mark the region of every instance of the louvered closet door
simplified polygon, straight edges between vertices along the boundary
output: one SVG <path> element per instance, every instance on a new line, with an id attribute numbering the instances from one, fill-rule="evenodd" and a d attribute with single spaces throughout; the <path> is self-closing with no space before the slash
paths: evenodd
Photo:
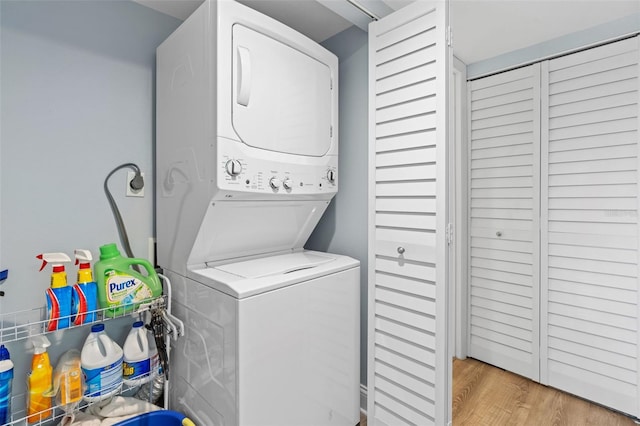
<path id="1" fill-rule="evenodd" d="M 638 122 L 639 59 L 638 41 L 637 37 L 553 60 L 543 64 L 543 108 L 542 197 L 543 225 L 542 257 L 543 303 L 542 382 L 633 415 L 638 416 L 638 329 Z"/>
<path id="2" fill-rule="evenodd" d="M 445 40 L 446 17 L 443 2 L 420 1 L 414 3 L 371 25 L 369 30 L 370 128 L 370 174 L 368 362 L 368 425 L 446 425 L 449 417 L 448 361 L 446 357 L 446 242 L 444 232 L 446 215 L 446 89 L 448 50 Z"/>
<path id="3" fill-rule="evenodd" d="M 473 81 L 469 84 L 471 108 L 470 170 L 470 233 L 469 352 L 470 356 L 535 380 L 539 379 L 539 197 L 540 117 L 540 64 L 531 66 Z"/>

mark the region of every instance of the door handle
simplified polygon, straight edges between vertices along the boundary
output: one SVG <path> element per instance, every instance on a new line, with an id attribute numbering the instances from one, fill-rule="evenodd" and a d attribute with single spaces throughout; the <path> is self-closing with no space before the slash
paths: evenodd
<path id="1" fill-rule="evenodd" d="M 248 106 L 251 89 L 251 58 L 249 50 L 241 46 L 237 46 L 237 56 L 238 60 L 237 69 L 237 103 L 244 106 Z"/>
<path id="2" fill-rule="evenodd" d="M 405 253 L 405 248 L 401 246 L 400 245 L 397 249 L 397 252 L 401 255 Z"/>

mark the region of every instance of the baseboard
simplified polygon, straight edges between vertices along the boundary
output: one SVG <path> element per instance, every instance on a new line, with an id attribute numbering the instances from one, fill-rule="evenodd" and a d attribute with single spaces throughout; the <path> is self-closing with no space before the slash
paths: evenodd
<path id="1" fill-rule="evenodd" d="M 367 411 L 367 386 L 362 384 L 360 384 L 360 410 L 366 417 Z"/>

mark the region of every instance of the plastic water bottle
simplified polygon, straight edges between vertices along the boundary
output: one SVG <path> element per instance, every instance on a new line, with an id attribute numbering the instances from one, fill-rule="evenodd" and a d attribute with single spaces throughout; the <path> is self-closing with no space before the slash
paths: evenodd
<path id="1" fill-rule="evenodd" d="M 4 345 L 0 345 L 0 424 L 5 424 L 11 422 L 11 401 L 12 383 L 14 368 L 12 361 L 11 362 L 9 352 Z"/>
<path id="2" fill-rule="evenodd" d="M 149 353 L 150 359 L 151 376 L 153 379 L 151 383 L 141 386 L 136 394 L 136 398 L 156 404 L 162 396 L 164 391 L 164 373 L 160 361 L 154 335 L 148 330 Z"/>
<path id="3" fill-rule="evenodd" d="M 135 321 L 125 341 L 124 348 L 123 381 L 128 385 L 133 386 L 143 384 L 148 382 L 152 379 L 151 372 L 151 364 L 149 346 L 146 330 L 142 321 Z"/>
<path id="4" fill-rule="evenodd" d="M 123 352 L 119 345 L 109 338 L 109 337 L 104 331 L 104 324 L 96 324 L 91 327 L 91 332 L 87 338 L 81 352 L 81 361 L 82 371 L 85 378 L 86 388 L 83 399 L 90 402 L 101 400 L 109 397 L 119 392 L 121 388 L 123 375 Z"/>

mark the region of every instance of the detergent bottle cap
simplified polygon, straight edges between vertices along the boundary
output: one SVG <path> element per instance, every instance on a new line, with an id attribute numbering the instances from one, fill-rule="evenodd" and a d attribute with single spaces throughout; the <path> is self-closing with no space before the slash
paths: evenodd
<path id="1" fill-rule="evenodd" d="M 3 345 L 1 345 L 0 348 L 0 361 L 10 360 L 10 354 L 7 348 Z"/>
<path id="2" fill-rule="evenodd" d="M 132 327 L 134 328 L 138 328 L 143 327 L 144 324 L 143 321 L 137 321 L 133 323 Z"/>
<path id="3" fill-rule="evenodd" d="M 101 324 L 96 324 L 91 327 L 91 332 L 95 333 L 104 331 L 104 324 L 103 324 L 99 323 Z"/>
<path id="4" fill-rule="evenodd" d="M 100 247 L 100 260 L 103 260 L 121 256 L 121 255 L 115 243 L 110 243 L 112 244 L 107 244 Z"/>
<path id="5" fill-rule="evenodd" d="M 51 344 L 47 337 L 43 335 L 39 335 L 31 338 L 31 342 L 34 347 L 34 354 L 40 354 L 44 353 Z"/>

